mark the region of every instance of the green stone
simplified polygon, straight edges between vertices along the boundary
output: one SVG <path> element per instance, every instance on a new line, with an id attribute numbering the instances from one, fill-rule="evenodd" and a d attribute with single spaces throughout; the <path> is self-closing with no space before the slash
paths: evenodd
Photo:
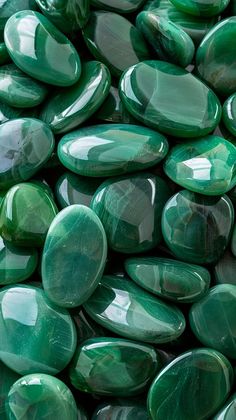
<path id="1" fill-rule="evenodd" d="M 107 177 L 139 171 L 154 166 L 164 159 L 168 151 L 168 143 L 165 137 L 157 132 L 148 128 L 137 125 L 117 124 L 106 124 L 102 125 L 95 125 L 79 129 L 64 136 L 60 141 L 58 147 L 58 155 L 62 164 L 70 170 L 82 176 L 97 177 Z"/>
<path id="2" fill-rule="evenodd" d="M 103 103 L 94 117 L 100 121 L 103 122 L 113 123 L 136 124 L 139 122 L 134 119 L 132 115 L 127 111 L 122 102 L 120 98 L 118 89 L 112 85 L 109 92 L 107 97 Z"/>
<path id="3" fill-rule="evenodd" d="M 98 338 L 90 339 L 78 346 L 70 367 L 70 379 L 73 386 L 81 391 L 109 396 L 130 396 L 138 394 L 145 390 L 160 366 L 160 361 L 153 347 L 119 338 Z"/>
<path id="4" fill-rule="evenodd" d="M 109 247 L 115 251 L 125 253 L 130 253 L 143 252 L 152 249 L 158 245 L 162 239 L 161 232 L 161 216 L 163 208 L 170 195 L 170 191 L 166 182 L 161 178 L 150 173 L 142 172 L 135 174 L 112 178 L 103 182 L 94 195 L 91 205 L 92 208 L 101 220 L 106 231 Z"/>
<path id="5" fill-rule="evenodd" d="M 130 339 L 151 343 L 168 343 L 178 338 L 183 332 L 185 328 L 185 320 L 181 311 L 175 306 L 165 302 L 147 292 L 128 279 L 117 276 L 104 276 L 93 294 L 84 305 L 84 307 L 89 316 L 101 325 L 114 333 Z"/>
<path id="6" fill-rule="evenodd" d="M 113 419 L 126 420 L 147 420 L 149 419 L 145 402 L 140 402 L 140 398 L 136 400 L 126 398 L 114 400 L 108 403 L 104 403 L 99 405 L 95 410 L 92 416 L 92 420 L 109 420 Z"/>
<path id="7" fill-rule="evenodd" d="M 10 369 L 4 364 L 0 361 L 0 369 L 1 373 L 0 378 L 0 416 L 1 420 L 8 420 L 8 417 L 7 417 L 5 404 L 7 397 L 9 391 L 12 385 L 19 379 L 19 375 L 17 373 Z"/>
<path id="8" fill-rule="evenodd" d="M 37 9 L 37 5 L 36 5 L 34 0 L 1 0 L 0 7 L 0 30 L 3 30 L 8 19 L 14 14 L 22 10 L 33 10 Z"/>
<path id="9" fill-rule="evenodd" d="M 47 123 L 55 133 L 64 133 L 69 131 L 81 124 L 93 115 L 102 104 L 109 92 L 110 84 L 111 83 L 109 71 L 105 65 L 96 61 L 90 61 L 83 65 L 81 78 L 79 80 L 75 85 L 68 89 L 63 89 L 55 93 L 51 96 L 50 100 L 45 103 L 41 113 L 41 119 Z"/>
<path id="10" fill-rule="evenodd" d="M 163 17 L 159 16 L 157 12 L 142 11 L 137 17 L 136 22 L 137 28 L 141 31 L 148 42 L 156 53 L 159 59 L 165 61 L 169 61 L 182 67 L 185 67 L 191 64 L 195 51 L 195 47 L 193 42 L 189 35 L 179 26 Z"/>
<path id="11" fill-rule="evenodd" d="M 0 101 L 0 124 L 4 124 L 3 123 L 13 119 L 24 118 L 38 118 L 39 112 L 37 107 L 33 108 L 15 108 L 11 107 L 5 103 L 4 103 Z"/>
<path id="12" fill-rule="evenodd" d="M 229 249 L 228 249 L 220 259 L 214 267 L 214 279 L 217 284 L 222 284 L 227 283 L 236 285 L 236 278 L 235 274 L 236 270 L 236 259 Z"/>
<path id="13" fill-rule="evenodd" d="M 16 65 L 24 72 L 34 78 L 47 83 L 58 86 L 70 86 L 77 82 L 80 76 L 81 70 L 80 58 L 75 48 L 69 40 L 45 17 L 37 12 L 26 10 L 14 14 L 7 22 L 4 32 L 4 39 L 10 56 Z"/>
<path id="14" fill-rule="evenodd" d="M 57 306 L 50 302 L 41 288 L 30 286 L 17 285 L 3 289 L 0 293 L 0 328 L 1 332 L 0 351 L 0 358 L 7 366 L 22 375 L 33 373 L 46 373 L 54 375 L 65 368 L 70 361 L 74 353 L 76 345 L 76 332 L 74 324 L 68 311 Z"/>
<path id="15" fill-rule="evenodd" d="M 95 58 L 106 64 L 113 75 L 119 77 L 124 70 L 125 70 L 134 64 L 149 58 L 149 53 L 146 44 L 141 34 L 135 26 L 124 17 L 112 12 L 99 11 L 97 12 L 92 12 L 88 23 L 83 30 L 84 39 L 88 48 Z"/>
<path id="16" fill-rule="evenodd" d="M 88 315 L 84 313 L 84 311 L 79 308 L 77 308 L 73 310 L 73 319 L 76 327 L 77 333 L 77 342 L 78 344 L 83 342 L 88 339 L 98 337 L 104 337 L 109 334 L 108 333 L 105 329 L 91 319 Z"/>
<path id="17" fill-rule="evenodd" d="M 170 0 L 173 5 L 179 10 L 185 13 L 196 16 L 209 17 L 213 16 L 218 15 L 227 7 L 230 1 L 231 0 L 212 0 L 208 1 L 204 0 Z"/>
<path id="18" fill-rule="evenodd" d="M 174 360 L 159 373 L 151 386 L 148 395 L 148 406 L 151 420 L 165 419 L 186 420 L 197 420 L 210 418 L 215 411 L 220 408 L 229 394 L 233 383 L 233 369 L 229 362 L 223 355 L 212 349 L 199 348 L 187 352 L 181 355 Z"/>
<path id="19" fill-rule="evenodd" d="M 31 183 L 20 183 L 9 189 L 2 203 L 0 210 L 0 232 L 3 238 L 16 246 L 33 247 L 39 247 L 43 246 L 49 226 L 57 214 L 57 208 L 51 196 L 46 193 L 44 188 L 38 185 Z"/>
<path id="20" fill-rule="evenodd" d="M 233 420 L 235 419 L 236 407 L 236 394 L 234 393 L 221 409 L 213 418 L 213 420 Z"/>
<path id="21" fill-rule="evenodd" d="M 222 120 L 225 126 L 233 136 L 236 136 L 236 93 L 234 93 L 224 102 L 222 110 Z"/>
<path id="22" fill-rule="evenodd" d="M 9 57 L 8 51 L 4 42 L 0 42 L 0 65 L 1 65 L 11 62 L 10 55 Z"/>
<path id="23" fill-rule="evenodd" d="M 210 283 L 210 273 L 205 268 L 195 265 L 189 264 L 171 259 L 154 257 L 137 257 L 128 259 L 125 262 L 125 268 L 129 276 L 140 286 L 161 298 L 173 301 L 177 303 L 185 303 L 194 302 L 200 299 L 208 290 Z"/>
<path id="24" fill-rule="evenodd" d="M 162 221 L 162 232 L 167 245 L 176 257 L 187 262 L 199 264 L 208 264 L 217 262 L 224 252 L 229 242 L 232 232 L 234 217 L 234 211 L 233 206 L 230 200 L 226 195 L 221 197 L 209 197 L 197 194 L 186 190 L 182 190 L 173 196 L 166 204 L 163 210 Z"/>
<path id="25" fill-rule="evenodd" d="M 146 0 L 91 0 L 91 3 L 93 6 L 103 10 L 108 10 L 119 13 L 120 14 L 132 13 L 139 9 L 145 1 Z"/>
<path id="26" fill-rule="evenodd" d="M 179 185 L 194 192 L 206 195 L 222 195 L 232 189 L 236 184 L 236 148 L 233 144 L 221 137 L 210 135 L 200 139 L 196 139 L 176 146 L 170 151 L 164 165 L 164 170 L 167 176 L 173 181 Z"/>
<path id="27" fill-rule="evenodd" d="M 214 92 L 193 75 L 185 70 L 170 63 L 159 61 L 150 60 L 139 63 L 131 67 L 122 75 L 120 83 L 120 93 L 122 101 L 132 115 L 143 123 L 163 133 L 182 138 L 201 137 L 213 131 L 218 124 L 221 117 L 221 106 L 219 101 Z"/>

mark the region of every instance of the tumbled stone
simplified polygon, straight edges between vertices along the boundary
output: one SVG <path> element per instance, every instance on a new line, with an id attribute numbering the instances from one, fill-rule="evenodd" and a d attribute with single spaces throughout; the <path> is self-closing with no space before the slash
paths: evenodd
<path id="1" fill-rule="evenodd" d="M 219 15 L 228 5 L 230 1 L 231 0 L 211 0 L 206 2 L 205 0 L 170 0 L 177 9 L 185 13 L 190 14 L 196 16 L 210 17 L 212 16 Z"/>

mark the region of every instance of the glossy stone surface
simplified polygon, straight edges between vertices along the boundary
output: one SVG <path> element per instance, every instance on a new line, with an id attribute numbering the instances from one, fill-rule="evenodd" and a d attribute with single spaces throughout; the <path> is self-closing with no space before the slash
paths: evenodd
<path id="1" fill-rule="evenodd" d="M 4 39 L 9 53 L 13 61 L 22 71 L 36 79 L 57 86 L 70 86 L 77 82 L 80 76 L 81 68 L 79 56 L 75 48 L 69 40 L 45 17 L 40 13 L 27 10 L 16 13 L 7 21 L 4 32 Z"/>
<path id="2" fill-rule="evenodd" d="M 1 373 L 0 378 L 0 416 L 1 420 L 7 420 L 7 416 L 5 406 L 5 404 L 7 397 L 9 391 L 14 382 L 18 380 L 20 376 L 15 372 L 7 367 L 6 365 L 1 362 L 0 363 L 0 369 Z"/>
<path id="3" fill-rule="evenodd" d="M 236 270 L 236 258 L 231 252 L 228 248 L 224 254 L 219 260 L 217 263 L 214 267 L 214 279 L 217 284 L 222 284 L 227 283 L 236 285 L 236 278 L 235 274 Z"/>
<path id="4" fill-rule="evenodd" d="M 183 332 L 185 328 L 185 320 L 181 311 L 175 306 L 166 303 L 142 289 L 129 279 L 116 276 L 104 276 L 93 294 L 84 305 L 86 312 L 99 324 L 117 334 L 127 338 L 144 342 L 155 343 L 167 343 L 179 337 Z"/>
<path id="5" fill-rule="evenodd" d="M 108 94 L 110 86 L 110 75 L 109 71 L 105 65 L 96 61 L 90 61 L 83 65 L 81 78 L 75 85 L 68 89 L 63 89 L 55 93 L 45 104 L 41 113 L 41 119 L 47 123 L 55 133 L 64 133 L 69 131 L 81 124 L 94 114 L 103 102 Z"/>
<path id="6" fill-rule="evenodd" d="M 210 273 L 205 268 L 195 265 L 185 263 L 178 261 L 165 258 L 151 257 L 139 257 L 135 258 L 130 258 L 125 261 L 125 268 L 129 276 L 140 286 L 161 298 L 166 299 L 180 303 L 187 303 L 196 301 L 206 294 L 210 284 Z"/>
<path id="7" fill-rule="evenodd" d="M 221 116 L 221 107 L 218 99 L 214 93 L 209 88 L 193 75 L 185 70 L 172 64 L 166 62 L 150 60 L 135 65 L 131 67 L 122 75 L 120 83 L 120 93 L 122 101 L 132 115 L 145 124 L 161 132 L 177 137 L 186 138 L 204 136 L 213 130 L 217 125 Z"/>
<path id="8" fill-rule="evenodd" d="M 227 7 L 230 1 L 231 0 L 211 0 L 206 2 L 205 0 L 170 0 L 173 5 L 179 10 L 185 13 L 190 14 L 195 16 L 199 16 L 208 17 L 218 15 Z"/>
<path id="9" fill-rule="evenodd" d="M 164 136 L 155 131 L 145 127 L 128 124 L 105 124 L 103 125 L 95 125 L 79 129 L 64 136 L 60 141 L 58 147 L 58 156 L 63 165 L 72 171 L 83 176 L 96 177 L 106 177 L 125 174 L 131 172 L 139 171 L 156 165 L 165 157 L 168 151 L 168 142 Z"/>
<path id="10" fill-rule="evenodd" d="M 102 122 L 115 123 L 133 124 L 137 124 L 138 122 L 126 109 L 123 104 L 120 98 L 119 92 L 117 88 L 113 86 L 110 87 L 109 93 L 107 97 L 97 112 L 94 117 Z"/>
<path id="11" fill-rule="evenodd" d="M 33 10 L 37 9 L 37 7 L 34 0 L 2 0 L 0 4 L 0 30 L 3 30 L 8 19 L 14 14 L 19 11 L 24 10 Z"/>
<path id="12" fill-rule="evenodd" d="M 91 4 L 96 7 L 103 10 L 110 10 L 117 13 L 122 14 L 130 13 L 134 12 L 141 7 L 145 0 L 91 0 Z"/>
<path id="13" fill-rule="evenodd" d="M 29 108 L 15 108 L 11 107 L 5 103 L 4 103 L 0 101 L 0 124 L 2 124 L 12 119 L 25 118 L 38 118 L 39 113 L 38 108 L 39 107 Z"/>
<path id="14" fill-rule="evenodd" d="M 234 420 L 236 411 L 236 394 L 234 393 L 221 409 L 213 418 L 213 420 Z"/>
<path id="15" fill-rule="evenodd" d="M 100 337 L 85 341 L 78 346 L 70 368 L 70 379 L 74 387 L 80 390 L 100 395 L 113 396 L 130 396 L 138 394 L 145 390 L 160 366 L 160 362 L 156 352 L 153 348 L 146 345 L 119 338 L 100 338 Z"/>
<path id="16" fill-rule="evenodd" d="M 234 93 L 224 102 L 222 110 L 222 120 L 229 132 L 235 136 L 236 136 L 236 93 Z"/>
<path id="17" fill-rule="evenodd" d="M 123 398 L 122 400 L 121 398 L 108 402 L 110 403 L 104 403 L 99 405 L 95 410 L 92 416 L 92 420 L 108 420 L 112 419 L 129 420 L 148 420 L 148 414 L 145 402 L 146 401 L 140 402 L 140 398 L 134 399 Z"/>
<path id="18" fill-rule="evenodd" d="M 30 418 L 32 419 L 55 418 L 58 420 L 77 420 L 77 409 L 75 400 L 71 391 L 62 381 L 52 376 L 40 373 L 37 373 L 24 376 L 14 383 L 10 389 L 6 403 L 6 410 L 9 419 L 17 419 L 26 420 Z"/>
<path id="19" fill-rule="evenodd" d="M 211 418 L 215 411 L 220 408 L 229 394 L 233 381 L 233 369 L 229 362 L 223 355 L 212 349 L 198 348 L 182 354 L 165 367 L 156 377 L 149 391 L 148 398 L 148 406 L 150 415 L 152 420 L 165 419 L 186 420 L 190 419 L 195 420 Z"/>
<path id="20" fill-rule="evenodd" d="M 7 50 L 6 46 L 4 42 L 0 42 L 0 65 L 1 65 L 11 62 L 11 60 Z"/>
<path id="21" fill-rule="evenodd" d="M 234 219 L 234 211 L 233 206 L 230 200 L 226 195 L 221 197 L 209 197 L 197 194 L 186 190 L 182 190 L 173 196 L 166 204 L 163 210 L 162 221 L 162 232 L 166 243 L 176 257 L 187 262 L 199 264 L 208 264 L 217 262 L 224 252 L 228 244 L 232 231 Z"/>
<path id="22" fill-rule="evenodd" d="M 119 77 L 124 70 L 135 64 L 148 58 L 149 55 L 146 44 L 141 34 L 134 25 L 133 25 L 125 18 L 116 13 L 99 11 L 97 12 L 92 12 L 88 23 L 83 30 L 84 39 L 88 48 L 95 58 L 106 64 L 113 75 Z"/>
<path id="23" fill-rule="evenodd" d="M 0 300 L 1 304 L 0 315 L 0 327 L 1 331 L 0 354 L 1 360 L 10 368 L 22 375 L 32 373 L 48 373 L 54 375 L 66 367 L 74 353 L 76 345 L 76 331 L 72 319 L 67 310 L 60 308 L 49 301 L 44 292 L 39 288 L 28 286 L 18 285 L 3 289 L 0 293 Z"/>
<path id="24" fill-rule="evenodd" d="M 115 251 L 125 253 L 130 253 L 143 252 L 153 248 L 161 241 L 161 216 L 163 208 L 170 195 L 169 188 L 164 180 L 150 173 L 143 172 L 132 175 L 112 178 L 103 182 L 95 194 L 92 201 L 91 206 L 102 222 L 106 232 L 109 247 Z"/>
<path id="25" fill-rule="evenodd" d="M 164 170 L 167 176 L 176 183 L 189 190 L 205 195 L 222 195 L 232 189 L 236 184 L 236 147 L 231 143 L 221 137 L 210 135 L 200 139 L 196 139 L 176 146 L 170 151 L 164 165 Z"/>

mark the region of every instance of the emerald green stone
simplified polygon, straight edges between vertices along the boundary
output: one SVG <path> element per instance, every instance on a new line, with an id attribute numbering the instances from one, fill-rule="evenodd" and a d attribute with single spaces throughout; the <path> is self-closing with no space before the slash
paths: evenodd
<path id="1" fill-rule="evenodd" d="M 169 61 L 174 64 L 180 65 L 182 67 L 188 66 L 192 61 L 195 50 L 194 43 L 188 34 L 180 27 L 174 23 L 157 14 L 159 13 L 144 11 L 137 16 L 136 22 L 137 28 L 141 31 L 148 42 L 153 48 L 160 60 Z"/>
<path id="2" fill-rule="evenodd" d="M 130 396 L 138 394 L 145 390 L 160 366 L 160 361 L 153 347 L 119 338 L 98 338 L 90 339 L 78 346 L 70 367 L 70 379 L 73 386 L 81 391 L 109 396 Z"/>
<path id="3" fill-rule="evenodd" d="M 76 331 L 72 319 L 67 310 L 60 308 L 49 301 L 42 289 L 38 287 L 18 285 L 3 289 L 0 293 L 0 327 L 1 331 L 0 352 L 0 358 L 7 366 L 22 375 L 32 373 L 48 373 L 54 375 L 65 368 L 70 361 L 74 353 L 76 345 Z"/>
<path id="4" fill-rule="evenodd" d="M 0 361 L 0 369 L 1 373 L 0 378 L 0 416 L 1 420 L 7 420 L 8 418 L 6 413 L 5 404 L 7 397 L 9 391 L 12 385 L 18 380 L 20 376 L 17 373 L 10 369 L 4 364 Z"/>
<path id="5" fill-rule="evenodd" d="M 221 197 L 209 197 L 197 194 L 186 190 L 182 190 L 173 196 L 166 204 L 163 210 L 162 221 L 162 232 L 166 243 L 176 257 L 187 262 L 199 264 L 208 264 L 217 262 L 224 252 L 229 242 L 231 236 L 234 219 L 234 211 L 233 206 L 230 200 L 226 195 Z"/>
<path id="6" fill-rule="evenodd" d="M 236 278 L 235 274 L 236 270 L 236 259 L 234 255 L 232 254 L 230 250 L 226 250 L 224 254 L 217 263 L 214 267 L 214 278 L 216 283 L 218 284 L 222 284 L 227 283 L 236 285 Z"/>
<path id="7" fill-rule="evenodd" d="M 235 419 L 236 407 L 236 394 L 234 393 L 221 409 L 213 418 L 213 420 L 233 420 Z"/>
<path id="8" fill-rule="evenodd" d="M 4 42 L 0 42 L 0 65 L 1 65 L 11 62 L 10 55 L 9 57 L 8 51 Z"/>
<path id="9" fill-rule="evenodd" d="M 102 125 L 95 125 L 79 129 L 64 136 L 60 141 L 58 147 L 58 155 L 61 162 L 65 167 L 78 174 L 91 177 L 106 177 L 125 174 L 131 172 L 139 171 L 156 165 L 165 157 L 168 151 L 168 143 L 165 137 L 157 132 L 148 128 L 137 125 L 117 124 L 106 124 Z"/>
<path id="10" fill-rule="evenodd" d="M 108 403 L 104 403 L 99 405 L 95 410 L 92 416 L 92 420 L 109 420 L 113 419 L 126 420 L 149 420 L 145 402 L 140 402 L 140 399 L 135 400 L 126 398 L 114 400 Z"/>
<path id="11" fill-rule="evenodd" d="M 163 179 L 150 173 L 141 172 L 133 175 L 112 178 L 103 182 L 94 195 L 91 205 L 92 208 L 101 220 L 106 231 L 109 247 L 115 251 L 125 253 L 129 253 L 144 252 L 157 246 L 161 240 L 161 216 L 163 208 L 170 195 L 169 187 Z"/>
<path id="12" fill-rule="evenodd" d="M 208 1 L 202 0 L 170 0 L 173 5 L 179 10 L 188 14 L 190 14 L 196 16 L 209 17 L 213 16 L 218 15 L 227 7 L 230 1 L 231 0 L 212 0 Z"/>
<path id="13" fill-rule="evenodd" d="M 234 93 L 224 102 L 222 110 L 222 120 L 227 129 L 234 136 L 236 136 L 236 93 Z"/>
<path id="14" fill-rule="evenodd" d="M 37 12 L 26 10 L 14 14 L 7 22 L 4 32 L 4 39 L 10 56 L 16 65 L 24 72 L 34 78 L 47 83 L 58 86 L 70 86 L 77 82 L 80 76 L 81 68 L 79 56 L 75 48 L 69 40 L 45 17 Z"/>
<path id="15" fill-rule="evenodd" d="M 104 276 L 93 294 L 84 305 L 84 307 L 89 316 L 95 320 L 96 322 L 114 333 L 130 339 L 153 343 L 167 343 L 172 341 L 179 337 L 183 332 L 185 328 L 185 320 L 181 311 L 176 307 L 163 301 L 147 292 L 128 279 L 117 276 Z"/>
<path id="16" fill-rule="evenodd" d="M 181 355 L 174 360 L 159 373 L 151 386 L 148 396 L 148 406 L 151 420 L 165 419 L 186 420 L 197 420 L 210 418 L 215 411 L 220 408 L 229 394 L 233 383 L 233 369 L 229 362 L 223 355 L 212 349 L 199 348 L 187 352 Z"/>
<path id="17" fill-rule="evenodd" d="M 236 148 L 233 144 L 221 137 L 211 135 L 197 139 L 178 145 L 171 149 L 164 166 L 164 170 L 167 176 L 176 183 L 189 190 L 206 195 L 222 195 L 232 189 L 236 184 Z"/>
<path id="18" fill-rule="evenodd" d="M 147 47 L 142 35 L 134 25 L 125 18 L 116 13 L 102 11 L 92 12 L 88 23 L 83 30 L 84 39 L 88 48 L 95 58 L 106 64 L 113 75 L 119 77 L 124 70 L 125 70 L 134 64 L 149 58 L 149 53 Z"/>
<path id="19" fill-rule="evenodd" d="M 49 226 L 53 220 L 57 213 L 57 208 L 51 196 L 46 193 L 44 188 L 32 183 L 20 183 L 9 189 L 2 203 L 0 210 L 0 232 L 3 238 L 16 246 L 34 247 L 43 246 Z"/>
<path id="20" fill-rule="evenodd" d="M 143 123 L 159 131 L 176 137 L 187 138 L 204 136 L 214 130 L 218 123 L 221 117 L 221 106 L 219 101 L 215 94 L 209 88 L 193 75 L 185 70 L 170 63 L 159 61 L 150 60 L 139 63 L 131 67 L 122 75 L 120 83 L 120 93 L 122 101 L 132 115 Z"/>
<path id="21" fill-rule="evenodd" d="M 22 10 L 33 10 L 37 9 L 37 5 L 36 5 L 34 0 L 2 0 L 0 4 L 0 30 L 3 30 L 8 19 L 14 14 Z"/>
<path id="22" fill-rule="evenodd" d="M 103 122 L 113 123 L 136 124 L 139 122 L 134 119 L 132 115 L 127 111 L 122 102 L 120 98 L 118 89 L 112 85 L 107 97 L 99 109 L 94 117 L 99 120 Z"/>
<path id="23" fill-rule="evenodd" d="M 125 268 L 129 276 L 140 286 L 161 298 L 166 299 L 180 303 L 185 303 L 194 302 L 200 299 L 208 290 L 210 283 L 210 273 L 205 268 L 195 265 L 189 264 L 171 259 L 154 257 L 138 257 L 134 258 L 130 258 L 125 261 Z"/>
<path id="24" fill-rule="evenodd" d="M 83 65 L 81 78 L 75 85 L 68 89 L 63 89 L 55 93 L 45 104 L 41 113 L 41 119 L 47 123 L 55 133 L 64 133 L 69 131 L 81 124 L 94 114 L 103 102 L 108 94 L 110 86 L 110 75 L 109 71 L 105 65 L 96 61 L 90 61 Z"/>
<path id="25" fill-rule="evenodd" d="M 139 9 L 145 1 L 146 0 L 91 0 L 91 4 L 96 7 L 104 10 L 108 10 L 119 13 L 120 14 L 132 13 Z"/>

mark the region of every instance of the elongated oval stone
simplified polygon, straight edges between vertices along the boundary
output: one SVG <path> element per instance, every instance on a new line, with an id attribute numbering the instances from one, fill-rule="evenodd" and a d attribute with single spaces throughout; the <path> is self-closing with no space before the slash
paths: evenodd
<path id="1" fill-rule="evenodd" d="M 20 377 L 17 373 L 10 369 L 3 363 L 0 360 L 0 368 L 1 372 L 0 381 L 0 416 L 1 420 L 7 420 L 6 406 L 5 405 L 8 394 L 9 391 L 11 387 Z"/>
<path id="2" fill-rule="evenodd" d="M 64 136 L 60 141 L 58 147 L 58 155 L 63 165 L 72 171 L 83 176 L 98 177 L 105 177 L 109 176 L 120 175 L 145 169 L 155 165 L 161 161 L 166 155 L 168 151 L 168 143 L 165 137 L 157 132 L 148 128 L 129 124 L 106 124 L 102 125 L 96 125 L 79 129 Z"/>
<path id="3" fill-rule="evenodd" d="M 236 136 L 236 93 L 234 93 L 224 102 L 222 110 L 222 120 L 225 126 L 233 136 Z"/>
<path id="4" fill-rule="evenodd" d="M 234 420 L 235 416 L 236 408 L 236 394 L 234 393 L 221 409 L 213 418 L 213 420 Z"/>
<path id="5" fill-rule="evenodd" d="M 103 10 L 110 10 L 114 12 L 116 12 L 120 14 L 132 13 L 136 11 L 137 9 L 141 7 L 144 2 L 144 0 L 91 0 L 91 4 L 96 7 Z"/>
<path id="6" fill-rule="evenodd" d="M 145 401 L 140 402 L 140 398 L 134 401 L 132 399 L 124 398 L 122 399 L 118 399 L 114 401 L 107 403 L 100 404 L 94 411 L 92 416 L 92 420 L 109 420 L 113 418 L 118 419 L 125 420 L 123 419 L 132 420 L 148 420 L 148 414 Z"/>
<path id="7" fill-rule="evenodd" d="M 177 9 L 191 15 L 198 16 L 208 17 L 218 15 L 227 7 L 230 1 L 231 0 L 211 0 L 206 2 L 205 0 L 170 0 Z"/>
<path id="8" fill-rule="evenodd" d="M 183 69 L 167 62 L 150 60 L 135 65 L 131 67 L 122 75 L 120 83 L 120 92 L 121 98 L 130 113 L 136 118 L 145 124 L 164 133 L 172 135 L 176 137 L 187 138 L 204 136 L 215 129 L 221 117 L 221 107 L 218 99 L 214 93 L 198 79 L 190 73 Z"/>
<path id="9" fill-rule="evenodd" d="M 94 116 L 97 120 L 103 122 L 114 123 L 133 124 L 137 124 L 138 122 L 126 109 L 123 104 L 120 98 L 119 92 L 117 88 L 113 86 L 110 87 L 109 93 L 107 97 L 97 112 Z"/>
<path id="10" fill-rule="evenodd" d="M 185 320 L 181 311 L 176 307 L 166 303 L 150 294 L 135 284 L 129 279 L 116 276 L 104 276 L 93 294 L 84 305 L 86 311 L 96 322 L 115 333 L 124 337 L 145 342 L 154 343 L 166 343 L 174 340 L 182 334 L 185 328 Z"/>
<path id="11" fill-rule="evenodd" d="M 210 274 L 207 269 L 199 266 L 185 263 L 178 261 L 165 258 L 151 257 L 139 257 L 135 258 L 130 258 L 125 261 L 125 268 L 130 277 L 140 286 L 159 297 L 180 303 L 184 303 L 195 302 L 205 295 L 208 290 L 210 283 Z"/>
<path id="12" fill-rule="evenodd" d="M 80 58 L 75 48 L 69 40 L 45 17 L 37 12 L 27 10 L 16 13 L 7 21 L 4 32 L 4 38 L 9 54 L 16 65 L 24 72 L 34 78 L 47 83 L 58 86 L 69 86 L 77 82 L 80 76 L 81 71 Z"/>
<path id="13" fill-rule="evenodd" d="M 8 19 L 14 14 L 22 10 L 33 10 L 37 9 L 37 5 L 36 5 L 34 0 L 2 0 L 0 6 L 0 30 L 3 30 Z"/>
<path id="14" fill-rule="evenodd" d="M 215 266 L 214 267 L 214 279 L 217 285 L 218 284 L 223 284 L 227 283 L 236 285 L 236 278 L 235 274 L 236 270 L 236 259 L 229 249 L 227 249 L 224 254 L 219 260 Z"/>
<path id="15" fill-rule="evenodd" d="M 175 359 L 160 372 L 155 379 L 148 393 L 148 403 L 149 413 L 152 420 L 165 419 L 178 419 L 185 420 L 189 419 L 196 420 L 210 418 L 215 411 L 220 408 L 229 394 L 233 381 L 233 370 L 231 365 L 227 359 L 220 353 L 212 349 L 199 348 L 186 352 Z"/>
<path id="16" fill-rule="evenodd" d="M 8 51 L 4 42 L 0 42 L 0 65 L 1 65 L 11 62 L 11 59 L 8 53 Z"/>

